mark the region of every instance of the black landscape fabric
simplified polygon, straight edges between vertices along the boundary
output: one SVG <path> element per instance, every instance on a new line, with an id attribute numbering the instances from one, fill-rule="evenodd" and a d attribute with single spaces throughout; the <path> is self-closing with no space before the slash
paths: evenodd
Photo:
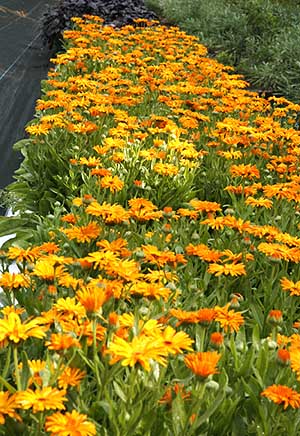
<path id="1" fill-rule="evenodd" d="M 54 0 L 0 0 L 0 186 L 1 190 L 13 181 L 13 171 L 19 167 L 22 157 L 12 149 L 14 143 L 25 137 L 24 126 L 33 118 L 36 99 L 40 97 L 41 80 L 47 77 L 47 73 L 50 67 L 49 61 L 50 57 L 50 49 L 43 44 L 41 26 L 42 18 L 47 8 L 47 5 L 54 4 Z M 5 209 L 1 207 L 1 214 Z"/>
<path id="2" fill-rule="evenodd" d="M 13 150 L 13 146 L 17 141 L 26 137 L 24 127 L 34 116 L 35 101 L 40 97 L 41 81 L 47 77 L 47 73 L 50 67 L 50 58 L 54 56 L 56 50 L 61 50 L 61 39 L 62 31 L 71 27 L 71 17 L 92 14 L 100 16 L 104 19 L 106 24 L 118 27 L 129 24 L 133 24 L 135 18 L 157 19 L 156 15 L 147 9 L 143 0 L 0 0 L 0 192 L 13 181 L 13 173 L 20 165 L 22 158 L 20 154 Z M 5 213 L 6 207 L 1 205 L 1 194 L 0 196 L 0 214 Z"/>

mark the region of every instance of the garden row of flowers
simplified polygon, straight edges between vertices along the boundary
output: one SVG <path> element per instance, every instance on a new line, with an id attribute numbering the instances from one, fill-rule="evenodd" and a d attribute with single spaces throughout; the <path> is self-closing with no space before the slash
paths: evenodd
<path id="1" fill-rule="evenodd" d="M 207 51 L 196 39 L 176 28 L 138 19 L 136 25 L 118 29 L 103 25 L 101 17 L 74 18 L 74 29 L 64 32 L 66 50 L 53 59 L 54 66 L 43 85 L 43 97 L 37 102 L 35 118 L 26 129 L 30 137 L 21 143 L 24 160 L 11 187 L 21 219 L 35 224 L 21 230 L 21 236 L 1 250 L 0 387 L 0 434 L 69 436 L 114 435 L 160 436 L 193 435 L 298 435 L 300 430 L 297 411 L 300 407 L 300 315 L 298 302 L 300 294 L 300 209 L 300 132 L 297 128 L 300 106 L 281 98 L 265 99 L 248 90 L 245 81 L 228 68 L 207 57 Z M 18 272 L 11 272 L 11 264 L 16 264 Z"/>

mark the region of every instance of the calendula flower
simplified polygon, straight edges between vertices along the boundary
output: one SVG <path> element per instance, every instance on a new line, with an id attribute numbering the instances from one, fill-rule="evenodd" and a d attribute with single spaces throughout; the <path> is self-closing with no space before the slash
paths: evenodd
<path id="1" fill-rule="evenodd" d="M 288 350 L 284 348 L 279 348 L 277 352 L 277 358 L 278 362 L 282 364 L 283 365 L 288 365 L 290 362 L 290 354 L 289 350 Z"/>
<path id="2" fill-rule="evenodd" d="M 114 336 L 112 341 L 109 346 L 106 352 L 112 356 L 110 363 L 113 364 L 119 361 L 121 361 L 122 366 L 133 366 L 138 363 L 147 371 L 150 371 L 150 361 L 154 360 L 164 366 L 166 365 L 166 357 L 168 353 L 162 339 L 158 338 L 143 336 L 135 336 L 130 343 L 118 336 Z"/>
<path id="3" fill-rule="evenodd" d="M 66 390 L 61 390 L 48 386 L 41 389 L 37 389 L 34 391 L 31 389 L 27 389 L 27 391 L 21 391 L 17 393 L 17 402 L 20 408 L 26 410 L 32 408 L 34 414 L 35 413 L 47 410 L 64 410 L 66 405 L 62 404 L 67 401 L 66 394 Z"/>
<path id="4" fill-rule="evenodd" d="M 284 291 L 289 291 L 291 296 L 300 296 L 300 281 L 295 282 L 285 277 L 280 280 L 280 282 L 281 286 Z"/>
<path id="5" fill-rule="evenodd" d="M 45 423 L 45 430 L 51 434 L 51 436 L 96 436 L 96 428 L 94 424 L 87 419 L 87 415 L 80 413 L 72 409 L 72 412 L 67 412 L 64 414 L 57 412 L 47 417 Z"/>
<path id="6" fill-rule="evenodd" d="M 236 332 L 239 330 L 240 326 L 244 323 L 244 319 L 241 313 L 242 312 L 237 312 L 233 310 L 229 310 L 230 304 L 229 302 L 228 304 L 223 307 L 216 306 L 214 309 L 215 311 L 215 321 L 219 322 L 221 326 L 224 330 L 226 333 L 228 330 L 231 332 L 235 331 Z"/>
<path id="7" fill-rule="evenodd" d="M 170 312 L 171 315 L 178 319 L 176 326 L 178 326 L 184 323 L 199 323 L 203 325 L 207 325 L 213 321 L 215 317 L 215 312 L 213 308 L 203 308 L 196 311 L 184 311 L 180 309 L 171 309 Z"/>
<path id="8" fill-rule="evenodd" d="M 100 184 L 101 188 L 105 188 L 109 189 L 112 193 L 122 190 L 124 186 L 124 182 L 119 179 L 118 176 L 105 176 L 101 179 Z"/>
<path id="9" fill-rule="evenodd" d="M 40 318 L 33 319 L 22 322 L 21 317 L 16 313 L 10 312 L 5 319 L 0 319 L 0 341 L 4 346 L 7 342 L 11 342 L 16 344 L 31 337 L 42 339 L 46 334 L 45 332 L 47 329 L 44 324 Z"/>
<path id="10" fill-rule="evenodd" d="M 79 227 L 73 226 L 72 228 L 68 229 L 61 229 L 62 232 L 67 235 L 70 240 L 74 240 L 74 238 L 77 242 L 82 243 L 90 242 L 95 239 L 100 235 L 102 229 L 101 228 L 97 223 L 93 222 L 92 222 L 88 224 L 89 225 Z"/>
<path id="11" fill-rule="evenodd" d="M 42 259 L 42 260 L 37 261 L 35 265 L 31 274 L 47 281 L 52 281 L 56 278 L 62 277 L 65 273 L 65 269 L 62 265 L 58 266 L 55 266 L 55 262 L 51 259 L 51 260 L 46 259 Z"/>
<path id="12" fill-rule="evenodd" d="M 0 287 L 2 287 L 8 289 L 16 289 L 29 286 L 30 282 L 30 277 L 27 275 L 19 273 L 15 274 L 17 273 L 4 272 L 0 278 Z"/>
<path id="13" fill-rule="evenodd" d="M 274 325 L 278 325 L 282 323 L 283 319 L 283 314 L 281 310 L 278 310 L 274 309 L 270 311 L 267 318 L 269 323 Z"/>
<path id="14" fill-rule="evenodd" d="M 112 295 L 106 291 L 106 289 L 99 286 L 88 286 L 80 289 L 76 294 L 78 300 L 88 313 L 97 312 L 103 305 Z"/>
<path id="15" fill-rule="evenodd" d="M 191 369 L 194 374 L 202 378 L 206 378 L 211 375 L 218 373 L 217 365 L 221 357 L 219 353 L 215 351 L 211 352 L 202 352 L 187 354 L 184 360 L 186 366 Z"/>
<path id="16" fill-rule="evenodd" d="M 191 393 L 190 392 L 186 392 L 183 385 L 176 383 L 174 385 L 167 388 L 164 394 L 159 401 L 160 404 L 165 404 L 171 407 L 172 405 L 173 400 L 179 395 L 182 399 L 187 399 L 191 397 Z"/>
<path id="17" fill-rule="evenodd" d="M 257 167 L 254 165 L 246 164 L 248 165 L 242 164 L 238 165 L 232 165 L 230 168 L 230 172 L 233 177 L 239 177 L 246 178 L 250 180 L 254 178 L 260 178 L 260 173 Z"/>
<path id="18" fill-rule="evenodd" d="M 179 170 L 180 169 L 176 166 L 172 164 L 168 164 L 158 163 L 154 165 L 153 170 L 157 173 L 163 176 L 174 176 L 178 174 Z"/>
<path id="19" fill-rule="evenodd" d="M 33 262 L 38 258 L 40 250 L 36 247 L 30 247 L 26 249 L 24 249 L 19 247 L 15 247 L 11 246 L 13 247 L 9 247 L 7 257 L 18 262 L 25 262 L 23 261 L 29 262 Z"/>
<path id="20" fill-rule="evenodd" d="M 257 199 L 251 196 L 250 196 L 245 200 L 245 204 L 249 205 L 253 207 L 264 207 L 268 209 L 272 208 L 273 203 L 272 200 L 261 197 Z"/>
<path id="21" fill-rule="evenodd" d="M 213 332 L 210 336 L 210 343 L 213 348 L 218 349 L 223 345 L 224 341 L 224 335 L 220 332 Z"/>
<path id="22" fill-rule="evenodd" d="M 296 348 L 292 347 L 289 353 L 290 362 L 292 371 L 294 371 L 295 372 L 297 376 L 297 380 L 300 380 L 300 348 Z"/>
<path id="23" fill-rule="evenodd" d="M 68 297 L 64 298 L 59 298 L 55 304 L 54 303 L 53 308 L 56 312 L 58 318 L 68 318 L 81 319 L 85 317 L 86 317 L 86 311 L 84 306 L 79 302 L 77 302 L 75 298 Z"/>
<path id="24" fill-rule="evenodd" d="M 53 333 L 51 336 L 49 341 L 46 341 L 45 345 L 47 346 L 49 350 L 54 350 L 58 351 L 62 350 L 66 350 L 72 347 L 77 347 L 81 348 L 80 342 L 69 334 Z"/>
<path id="25" fill-rule="evenodd" d="M 246 275 L 245 265 L 242 263 L 231 263 L 221 264 L 213 263 L 211 264 L 210 264 L 207 270 L 208 273 L 213 274 L 216 276 L 227 275 L 233 276 Z"/>
<path id="26" fill-rule="evenodd" d="M 11 418 L 21 421 L 21 418 L 17 412 L 16 414 L 16 410 L 19 406 L 16 400 L 16 395 L 14 394 L 11 395 L 9 392 L 1 391 L 0 392 L 0 425 L 6 424 L 5 423 L 5 415 L 9 416 Z"/>
<path id="27" fill-rule="evenodd" d="M 195 245 L 191 244 L 189 244 L 186 248 L 185 250 L 188 255 L 191 255 L 196 256 L 203 260 L 207 262 L 218 262 L 222 255 L 222 252 L 217 250 L 211 249 L 204 244 Z"/>
<path id="28" fill-rule="evenodd" d="M 277 404 L 283 404 L 284 411 L 290 405 L 293 409 L 300 408 L 300 394 L 287 386 L 283 385 L 277 385 L 273 384 L 267 388 L 262 392 L 261 391 L 261 396 L 265 397 Z"/>
<path id="29" fill-rule="evenodd" d="M 75 387 L 79 386 L 80 382 L 84 377 L 86 373 L 78 368 L 68 367 L 63 368 L 63 372 L 59 375 L 58 380 L 58 384 L 59 388 L 67 389 L 69 387 Z"/>
<path id="30" fill-rule="evenodd" d="M 170 326 L 168 326 L 162 331 L 161 336 L 164 344 L 169 354 L 178 354 L 183 352 L 183 350 L 192 351 L 192 347 L 191 346 L 195 341 L 189 337 L 185 332 L 181 331 L 178 332 Z"/>

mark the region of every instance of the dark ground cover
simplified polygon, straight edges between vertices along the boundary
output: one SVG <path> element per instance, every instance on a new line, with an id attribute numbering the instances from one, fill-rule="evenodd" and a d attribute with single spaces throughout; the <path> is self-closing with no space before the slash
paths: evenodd
<path id="1" fill-rule="evenodd" d="M 54 4 L 53 0 L 29 0 L 0 0 L 0 7 L 0 137 L 0 189 L 4 188 L 12 181 L 14 170 L 20 166 L 21 156 L 13 150 L 13 144 L 24 137 L 25 133 L 24 128 L 27 122 L 33 118 L 36 99 L 40 96 L 40 81 L 46 77 L 50 66 L 49 60 L 52 52 L 43 44 L 41 36 L 41 20 L 48 4 Z M 1 212 L 4 213 L 5 207 L 1 207 Z"/>
<path id="2" fill-rule="evenodd" d="M 33 118 L 36 99 L 40 97 L 40 86 L 41 80 L 46 78 L 50 65 L 50 59 L 56 51 L 62 49 L 60 43 L 62 31 L 71 27 L 71 17 L 86 14 L 98 15 L 105 19 L 106 24 L 117 26 L 132 24 L 135 18 L 157 19 L 156 15 L 145 7 L 143 0 L 47 0 L 0 0 L 0 133 L 0 192 L 13 181 L 13 173 L 20 165 L 22 158 L 20 154 L 13 150 L 13 144 L 26 136 L 24 127 Z M 0 197 L 0 211 L 2 215 L 9 205 L 5 194 Z"/>

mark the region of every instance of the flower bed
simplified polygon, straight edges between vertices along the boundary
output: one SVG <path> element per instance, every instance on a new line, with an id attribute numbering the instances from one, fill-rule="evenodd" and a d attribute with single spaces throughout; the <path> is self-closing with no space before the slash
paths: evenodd
<path id="1" fill-rule="evenodd" d="M 247 84 L 228 68 L 206 57 L 206 48 L 180 30 L 141 21 L 141 27 L 128 26 L 118 29 L 102 25 L 100 18 L 87 16 L 85 20 L 75 17 L 76 29 L 64 32 L 67 50 L 54 60 L 56 67 L 43 84 L 43 98 L 37 102 L 36 119 L 26 128 L 31 138 L 19 144 L 25 157 L 11 190 L 20 214 L 17 223 L 30 223 L 17 234 L 18 240 L 1 252 L 2 270 L 0 285 L 3 289 L 0 325 L 1 360 L 0 395 L 0 434 L 49 435 L 183 435 L 272 434 L 297 434 L 299 426 L 294 409 L 300 408 L 299 317 L 297 298 L 300 294 L 299 275 L 299 154 L 300 132 L 294 128 L 300 107 L 284 99 L 265 100 L 246 90 Z M 19 273 L 10 273 L 8 269 L 11 262 L 17 262 Z"/>

